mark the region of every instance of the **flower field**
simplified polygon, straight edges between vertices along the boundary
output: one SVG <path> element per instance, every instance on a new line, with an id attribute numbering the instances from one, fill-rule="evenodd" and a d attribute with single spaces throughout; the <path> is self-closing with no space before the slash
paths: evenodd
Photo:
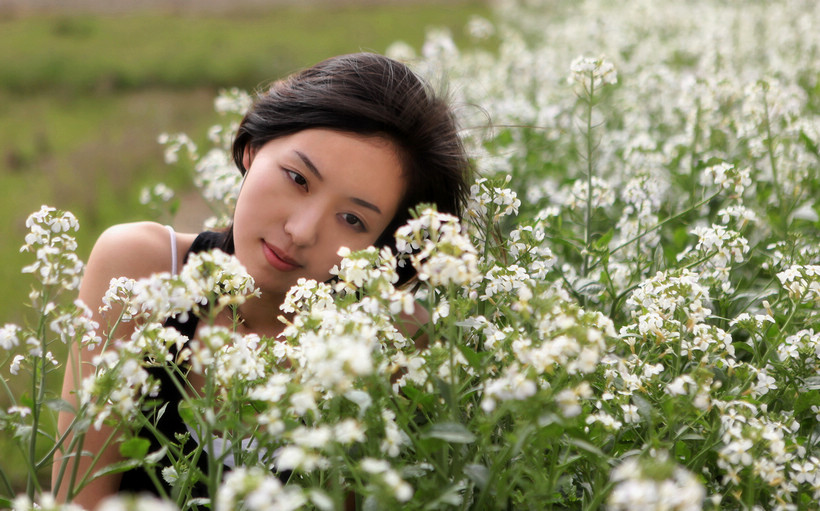
<path id="1" fill-rule="evenodd" d="M 820 7 L 812 0 L 650 2 L 502 0 L 492 19 L 470 19 L 471 47 L 457 47 L 447 33 L 431 31 L 422 49 L 397 43 L 387 52 L 448 89 L 456 105 L 478 173 L 463 221 L 422 207 L 398 233 L 398 253 L 372 250 L 346 254 L 331 283 L 303 282 L 293 288 L 281 312 L 289 314 L 283 340 L 244 336 L 220 327 L 203 328 L 199 339 L 189 343 L 161 325 L 168 316 L 193 309 L 206 320 L 222 308 L 239 305 L 255 288 L 237 260 L 217 252 L 192 258 L 180 276 L 158 275 L 146 281 L 113 281 L 106 301 L 123 307 L 122 321 L 139 321 L 132 340 L 119 342 L 89 320 L 86 307 L 72 302 L 82 269 L 71 233 L 80 228 L 70 213 L 45 208 L 31 216 L 24 249 L 32 253 L 33 305 L 41 320 L 32 327 L 7 324 L 0 331 L 0 346 L 8 355 L 3 377 L 28 379 L 31 392 L 0 412 L 0 427 L 29 455 L 29 485 L 19 496 L 0 472 L 0 502 L 18 509 L 73 509 L 55 504 L 37 474 L 66 460 L 53 446 L 80 455 L 82 432 L 105 423 L 123 425 L 115 440 L 126 461 L 99 474 L 142 466 L 173 487 L 161 500 L 113 498 L 99 509 L 341 509 L 353 501 L 359 509 L 815 509 L 820 496 L 820 243 Z M 211 148 L 196 147 L 185 134 L 161 135 L 168 162 L 189 162 L 194 180 L 216 211 L 209 225 L 223 225 L 238 191 L 239 177 L 228 156 L 232 130 L 250 97 L 234 89 L 215 100 L 225 122 L 210 129 Z M 51 355 L 57 343 L 107 344 L 106 356 L 92 360 L 98 371 L 81 385 L 72 437 L 57 438 L 43 426 L 68 405 L 47 392 L 46 380 L 58 379 L 65 364 Z M 163 439 L 157 452 L 135 432 L 153 427 L 158 374 L 176 375 L 182 358 L 207 384 L 179 407 L 191 435 Z M 428 308 L 431 322 L 422 326 L 430 346 L 421 350 L 397 325 L 416 300 Z M 409 263 L 420 270 L 417 289 L 395 289 L 396 268 Z M 96 475 L 65 470 L 53 483 L 74 492 Z M 144 191 L 144 200 L 161 208 L 173 201 L 173 191 L 161 184 Z M 203 449 L 215 454 L 206 470 L 195 463 Z M 191 453 L 181 448 L 191 436 L 202 439 Z"/>

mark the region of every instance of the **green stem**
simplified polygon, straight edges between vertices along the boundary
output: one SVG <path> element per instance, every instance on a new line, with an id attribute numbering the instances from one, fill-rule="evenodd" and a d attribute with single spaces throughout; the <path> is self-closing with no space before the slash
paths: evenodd
<path id="1" fill-rule="evenodd" d="M 782 212 L 785 206 L 781 187 L 779 182 L 776 161 L 774 153 L 774 143 L 772 135 L 770 118 L 767 98 L 766 94 L 768 87 L 764 85 L 763 92 L 764 114 L 766 133 L 766 142 L 768 155 L 772 173 L 772 178 L 775 190 L 778 200 L 778 209 Z M 780 220 L 785 223 L 785 218 Z"/>
<path id="2" fill-rule="evenodd" d="M 7 396 L 9 400 L 9 404 L 12 406 L 16 406 L 17 404 L 14 398 L 14 394 L 8 385 L 5 378 L 0 378 L 0 383 L 5 391 Z M 8 361 L 8 357 L 4 362 L 3 365 Z"/>
<path id="3" fill-rule="evenodd" d="M 70 431 L 75 427 L 77 420 L 76 414 L 75 416 L 70 424 L 59 438 L 55 439 L 55 442 L 51 449 L 44 455 L 36 465 L 37 470 L 44 468 L 49 461 L 53 459 L 53 457 L 56 452 L 63 444 L 69 435 Z"/>
<path id="4" fill-rule="evenodd" d="M 207 458 L 208 466 L 208 475 L 207 480 L 209 495 L 215 496 L 218 486 L 217 461 L 213 441 L 214 438 L 213 429 L 210 418 L 206 416 L 202 424 L 204 429 L 203 434 L 207 444 L 207 451 L 209 454 Z M 206 379 L 206 403 L 214 403 L 214 386 L 213 377 L 215 373 L 215 367 L 211 367 L 210 375 Z"/>
<path id="5" fill-rule="evenodd" d="M 787 328 L 793 319 L 798 308 L 795 302 L 789 298 L 790 306 L 791 304 L 790 310 L 791 308 L 789 315 L 786 320 L 780 328 L 781 335 L 785 335 Z"/>
<path id="6" fill-rule="evenodd" d="M 496 475 L 499 465 L 505 469 L 510 469 L 507 460 L 511 451 L 514 447 L 512 443 L 507 443 L 503 451 L 497 456 L 494 458 L 499 462 L 490 464 L 488 480 L 490 482 L 496 481 Z M 488 488 L 481 492 L 478 503 L 474 509 L 485 509 L 486 506 L 485 501 L 489 497 L 491 492 L 489 488 Z"/>
<path id="7" fill-rule="evenodd" d="M 75 495 L 76 482 L 79 471 L 79 464 L 82 454 L 82 450 L 84 442 L 85 433 L 83 433 L 72 438 L 72 446 L 76 446 L 74 453 L 74 461 L 72 465 L 71 473 L 69 479 L 69 485 L 67 493 L 67 500 L 70 501 Z M 60 482 L 61 485 L 63 473 L 65 467 L 61 467 Z"/>
<path id="8" fill-rule="evenodd" d="M 622 243 L 610 251 L 610 255 L 611 255 L 632 243 L 657 230 L 666 224 L 683 216 L 705 204 L 712 200 L 721 193 L 717 192 L 712 195 L 702 200 L 695 205 L 679 213 L 666 218 L 645 231 Z"/>
<path id="9" fill-rule="evenodd" d="M 83 435 L 78 445 L 77 457 L 73 466 L 74 470 L 70 481 L 69 496 L 69 500 L 76 495 L 76 490 L 81 489 L 92 480 L 93 471 L 103 453 L 106 451 L 109 445 L 116 435 L 116 430 L 107 438 L 99 450 L 94 456 L 88 468 L 75 487 L 75 478 L 79 465 L 78 461 L 81 453 L 85 435 Z"/>
<path id="10" fill-rule="evenodd" d="M 0 480 L 4 485 L 6 489 L 5 494 L 10 496 L 15 494 L 15 492 L 11 485 L 11 484 L 6 475 L 4 470 L 0 466 Z"/>
<path id="11" fill-rule="evenodd" d="M 32 374 L 32 395 L 34 399 L 32 407 L 32 428 L 29 440 L 29 451 L 28 456 L 29 474 L 27 482 L 27 495 L 33 499 L 36 492 L 41 491 L 35 468 L 36 450 L 41 408 L 44 398 L 46 388 L 47 360 L 46 321 L 47 313 L 45 308 L 50 301 L 48 294 L 48 287 L 44 286 L 42 293 L 42 301 L 37 332 L 42 354 L 36 360 Z"/>
<path id="12" fill-rule="evenodd" d="M 590 246 L 592 207 L 592 176 L 594 164 L 593 155 L 592 126 L 592 114 L 594 102 L 594 79 L 593 72 L 590 72 L 590 87 L 588 91 L 587 102 L 586 134 L 587 164 L 587 195 L 584 232 L 584 249 L 582 269 L 581 273 L 582 277 L 586 277 L 589 269 Z"/>
<path id="13" fill-rule="evenodd" d="M 700 134 L 701 106 L 699 97 L 696 101 L 696 107 L 695 120 L 693 130 L 693 135 L 692 142 L 690 146 L 690 180 L 691 184 L 690 197 L 690 202 L 695 200 L 695 194 L 697 185 L 696 172 L 696 166 L 697 144 Z"/>
<path id="14" fill-rule="evenodd" d="M 594 499 L 585 507 L 585 511 L 591 511 L 600 509 L 604 499 L 608 496 L 612 487 L 614 483 L 609 482 L 604 486 L 605 487 L 594 493 L 595 495 Z"/>

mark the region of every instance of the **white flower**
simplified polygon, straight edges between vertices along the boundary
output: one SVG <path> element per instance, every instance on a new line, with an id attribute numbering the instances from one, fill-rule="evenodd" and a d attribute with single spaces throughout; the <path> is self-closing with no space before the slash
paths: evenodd
<path id="1" fill-rule="evenodd" d="M 163 183 L 159 183 L 151 187 L 147 187 L 143 188 L 140 194 L 140 203 L 145 205 L 150 204 L 156 204 L 168 202 L 175 196 L 173 190 Z"/>
<path id="2" fill-rule="evenodd" d="M 179 478 L 179 475 L 176 469 L 172 466 L 162 468 L 161 475 L 165 482 L 171 485 L 175 485 Z"/>
<path id="3" fill-rule="evenodd" d="M 20 495 L 13 499 L 11 507 L 12 511 L 85 511 L 82 506 L 75 504 L 58 504 L 57 501 L 51 493 L 45 492 L 38 496 L 36 500 L 32 502 L 27 495 Z M 171 509 L 178 511 L 175 506 L 169 508 L 166 502 L 163 507 L 158 508 L 157 511 L 167 511 Z M 96 508 L 105 511 L 111 511 L 111 509 L 105 508 Z M 136 511 L 140 511 L 148 508 L 135 508 Z"/>
<path id="4" fill-rule="evenodd" d="M 12 375 L 17 375 L 22 363 L 26 358 L 22 355 L 16 355 L 13 359 L 11 364 L 9 370 Z"/>
<path id="5" fill-rule="evenodd" d="M 181 149 L 185 149 L 192 160 L 197 158 L 197 148 L 195 143 L 186 135 L 181 133 L 175 134 L 161 133 L 157 139 L 158 143 L 166 146 L 164 153 L 164 159 L 167 164 L 173 164 L 178 162 L 178 154 Z"/>
<path id="6" fill-rule="evenodd" d="M 367 457 L 369 458 L 363 458 L 360 463 L 360 467 L 365 471 L 372 474 L 379 474 L 384 472 L 390 469 L 391 467 L 390 463 L 385 460 L 383 460 Z"/>
<path id="7" fill-rule="evenodd" d="M 25 418 L 27 416 L 31 413 L 31 408 L 24 406 L 12 406 L 6 411 L 10 414 L 19 414 L 21 418 Z"/>
<path id="8" fill-rule="evenodd" d="M 238 509 L 243 509 L 249 511 L 289 511 L 301 508 L 307 503 L 307 499 L 302 489 L 294 485 L 286 487 L 272 474 L 260 467 L 238 467 L 232 471 L 226 474 L 224 481 L 217 491 L 215 502 L 215 511 L 232 511 Z"/>
<path id="9" fill-rule="evenodd" d="M 79 230 L 79 225 L 74 215 L 69 212 L 60 212 L 48 206 L 42 206 L 39 211 L 30 215 L 25 224 L 31 230 L 25 239 L 26 243 L 21 248 L 21 252 L 34 252 L 36 256 L 35 262 L 22 268 L 22 272 L 34 274 L 37 279 L 42 283 L 49 286 L 54 285 L 66 290 L 73 290 L 78 289 L 84 266 L 76 254 L 77 245 L 76 241 L 68 232 Z"/>
<path id="10" fill-rule="evenodd" d="M 254 99 L 246 92 L 235 87 L 233 88 L 220 90 L 218 95 L 214 102 L 215 111 L 222 114 L 229 113 L 233 113 L 243 115 L 248 111 Z"/>
<path id="11" fill-rule="evenodd" d="M 570 389 L 564 389 L 557 393 L 555 398 L 565 417 L 574 417 L 578 415 L 582 412 L 582 408 L 578 399 L 578 394 L 574 391 Z"/>
<path id="12" fill-rule="evenodd" d="M 367 457 L 361 460 L 360 467 L 366 472 L 380 477 L 384 484 L 392 490 L 396 499 L 401 502 L 406 502 L 411 498 L 413 493 L 412 488 L 399 475 L 390 465 L 387 461 Z"/>
<path id="13" fill-rule="evenodd" d="M 364 429 L 360 423 L 353 419 L 345 419 L 334 426 L 333 437 L 336 441 L 342 444 L 349 444 L 355 442 L 364 442 L 366 438 Z"/>
<path id="14" fill-rule="evenodd" d="M 484 388 L 484 395 L 481 404 L 482 408 L 487 414 L 495 409 L 497 401 L 516 400 L 524 400 L 534 395 L 537 390 L 537 385 L 514 365 L 511 365 L 505 370 L 501 377 L 486 381 Z"/>
<path id="15" fill-rule="evenodd" d="M 753 386 L 751 390 L 757 397 L 765 394 L 770 390 L 777 390 L 776 379 L 768 374 L 767 368 L 762 369 L 757 371 L 757 382 Z"/>
<path id="16" fill-rule="evenodd" d="M 467 31 L 473 38 L 481 40 L 486 39 L 493 35 L 495 31 L 495 28 L 489 20 L 480 16 L 474 15 L 469 20 L 467 24 Z"/>
<path id="17" fill-rule="evenodd" d="M 612 510 L 648 511 L 661 510 L 695 511 L 701 509 L 705 495 L 705 488 L 692 473 L 680 466 L 674 466 L 671 471 L 671 475 L 665 478 L 659 475 L 654 465 L 658 463 L 670 464 L 665 453 L 657 453 L 650 462 L 631 457 L 612 470 L 611 480 L 616 484 L 608 498 L 608 508 Z"/>
<path id="18" fill-rule="evenodd" d="M 432 209 L 423 210 L 418 218 L 410 220 L 396 231 L 396 246 L 399 253 L 410 254 L 410 260 L 418 272 L 418 278 L 422 281 L 429 281 L 432 285 L 439 286 L 455 285 L 460 286 L 478 281 L 481 277 L 478 271 L 478 262 L 477 251 L 470 241 L 469 237 L 463 234 L 458 219 L 451 215 L 439 213 Z"/>
<path id="19" fill-rule="evenodd" d="M 687 375 L 682 375 L 677 377 L 671 382 L 666 386 L 666 392 L 673 396 L 678 395 L 687 395 L 688 391 L 685 385 L 694 385 L 695 383 L 691 376 Z"/>
<path id="20" fill-rule="evenodd" d="M 401 430 L 395 422 L 395 414 L 389 410 L 382 410 L 382 418 L 384 422 L 385 434 L 384 438 L 380 445 L 381 450 L 387 455 L 391 457 L 395 457 L 399 455 L 402 446 L 410 443 L 410 439 L 405 432 Z"/>
<path id="21" fill-rule="evenodd" d="M 751 185 L 750 169 L 746 168 L 738 170 L 730 163 L 724 162 L 705 168 L 700 177 L 701 184 L 705 186 L 716 184 L 722 189 L 730 192 L 734 195 L 738 197 L 742 196 L 746 188 Z"/>
<path id="22" fill-rule="evenodd" d="M 636 424 L 640 422 L 640 418 L 637 406 L 630 404 L 625 404 L 620 406 L 623 410 L 623 419 L 626 424 Z"/>
<path id="23" fill-rule="evenodd" d="M 570 84 L 576 83 L 582 85 L 588 90 L 599 87 L 604 84 L 616 84 L 618 80 L 616 71 L 613 64 L 604 58 L 594 58 L 579 56 L 572 62 L 570 67 L 571 73 L 568 80 Z"/>
<path id="24" fill-rule="evenodd" d="M 0 349 L 9 350 L 19 345 L 19 335 L 22 329 L 18 325 L 12 324 L 5 324 L 0 330 Z"/>
<path id="25" fill-rule="evenodd" d="M 333 438 L 333 431 L 327 426 L 318 426 L 313 428 L 301 427 L 297 428 L 290 433 L 290 437 L 294 444 L 303 447 L 313 449 L 321 449 L 327 446 Z"/>
<path id="26" fill-rule="evenodd" d="M 317 406 L 313 392 L 306 388 L 305 390 L 295 393 L 291 397 L 290 402 L 292 411 L 300 416 L 305 415 L 308 411 L 315 410 Z"/>

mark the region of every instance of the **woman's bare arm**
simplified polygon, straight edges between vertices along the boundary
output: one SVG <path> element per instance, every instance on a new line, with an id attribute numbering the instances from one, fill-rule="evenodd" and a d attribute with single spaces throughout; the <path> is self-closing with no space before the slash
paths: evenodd
<path id="1" fill-rule="evenodd" d="M 93 318 L 101 326 L 98 334 L 104 338 L 119 316 L 120 312 L 116 307 L 101 315 L 99 308 L 112 278 L 127 277 L 136 279 L 145 277 L 157 272 L 170 270 L 170 244 L 168 232 L 161 224 L 142 222 L 114 226 L 103 233 L 95 244 L 88 261 L 80 288 L 79 297 L 92 310 Z M 122 474 L 110 475 L 93 480 L 74 496 L 67 495 L 73 472 L 76 486 L 87 472 L 92 474 L 104 467 L 122 460 L 119 454 L 119 444 L 109 437 L 118 434 L 114 428 L 103 425 L 99 431 L 90 426 L 83 440 L 82 449 L 93 456 L 65 457 L 65 469 L 56 493 L 60 501 L 64 501 L 70 497 L 73 502 L 91 509 L 103 498 L 116 492 L 120 484 Z M 71 348 L 66 365 L 61 397 L 76 407 L 76 391 L 82 380 L 95 372 L 91 360 L 103 350 L 102 344 L 92 351 L 85 350 L 81 351 L 75 343 Z M 70 452 L 58 451 L 52 471 L 52 485 L 57 483 L 64 456 L 76 453 L 76 447 Z M 135 325 L 129 322 L 120 324 L 111 339 L 129 339 Z M 74 418 L 72 414 L 61 412 L 58 419 L 59 435 L 66 431 Z M 71 442 L 69 435 L 62 447 L 67 448 Z M 92 468 L 92 461 L 99 453 L 99 458 Z"/>

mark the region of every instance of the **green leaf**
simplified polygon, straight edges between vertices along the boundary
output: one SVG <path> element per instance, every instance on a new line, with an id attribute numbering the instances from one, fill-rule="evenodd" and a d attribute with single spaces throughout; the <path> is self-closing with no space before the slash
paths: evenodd
<path id="1" fill-rule="evenodd" d="M 476 437 L 471 431 L 461 424 L 452 422 L 432 424 L 424 436 L 430 438 L 434 438 L 454 443 L 471 443 L 475 441 Z"/>
<path id="2" fill-rule="evenodd" d="M 608 231 L 599 238 L 593 242 L 593 247 L 598 251 L 608 251 L 609 245 L 613 237 L 614 233 L 614 229 L 610 228 Z"/>
<path id="3" fill-rule="evenodd" d="M 649 401 L 643 397 L 638 394 L 632 394 L 632 400 L 634 404 L 635 404 L 639 411 L 641 416 L 646 420 L 650 420 L 652 416 L 653 407 Z"/>
<path id="4" fill-rule="evenodd" d="M 141 461 L 144 459 L 147 454 L 150 447 L 150 441 L 147 439 L 139 437 L 133 437 L 121 443 L 119 450 L 121 455 L 127 458 L 137 459 Z"/>
<path id="5" fill-rule="evenodd" d="M 57 398 L 53 399 L 49 399 L 44 401 L 45 406 L 52 410 L 59 412 L 75 413 L 74 407 L 69 403 L 62 399 Z"/>
<path id="6" fill-rule="evenodd" d="M 805 384 L 800 387 L 800 392 L 806 392 L 820 389 L 820 376 L 811 376 L 813 377 L 808 377 L 803 380 Z"/>
<path id="7" fill-rule="evenodd" d="M 179 403 L 178 408 L 178 412 L 182 420 L 187 424 L 192 425 L 196 424 L 195 420 L 195 416 L 193 411 L 187 403 L 183 401 Z"/>
<path id="8" fill-rule="evenodd" d="M 487 487 L 490 475 L 489 469 L 483 465 L 477 464 L 469 464 L 464 467 L 464 473 L 475 483 L 477 487 L 483 490 Z"/>
<path id="9" fill-rule="evenodd" d="M 575 291 L 580 294 L 592 297 L 599 295 L 605 288 L 600 282 L 592 279 L 582 278 L 577 280 L 574 284 Z"/>
<path id="10" fill-rule="evenodd" d="M 127 471 L 140 466 L 142 460 L 136 459 L 130 459 L 107 466 L 100 470 L 96 472 L 93 476 L 95 479 L 102 476 L 123 472 Z"/>
<path id="11" fill-rule="evenodd" d="M 816 376 L 811 378 L 807 378 L 806 387 L 801 388 L 801 392 L 797 396 L 794 406 L 794 414 L 799 415 L 811 409 L 811 406 L 815 406 L 820 405 L 820 393 L 807 391 L 810 390 L 816 390 L 819 388 L 816 381 L 812 384 L 807 381 L 818 378 Z"/>
<path id="12" fill-rule="evenodd" d="M 432 469 L 433 467 L 422 464 L 415 465 L 409 465 L 402 468 L 402 474 L 404 478 L 418 478 L 426 476 Z"/>
<path id="13" fill-rule="evenodd" d="M 423 390 L 418 388 L 413 383 L 408 383 L 402 390 L 406 397 L 418 406 L 425 410 L 432 409 L 438 399 L 437 395 L 432 393 L 428 393 Z"/>
<path id="14" fill-rule="evenodd" d="M 575 446 L 596 456 L 600 459 L 606 459 L 609 457 L 603 453 L 598 447 L 586 441 L 577 438 L 567 437 L 567 443 Z"/>
<path id="15" fill-rule="evenodd" d="M 34 401 L 28 394 L 24 394 L 20 399 L 20 403 L 26 407 L 27 407 L 33 410 L 35 406 L 35 402 Z"/>
<path id="16" fill-rule="evenodd" d="M 462 496 L 465 486 L 464 480 L 447 486 L 442 493 L 437 498 L 426 505 L 424 509 L 448 509 L 453 506 L 461 506 L 464 497 Z"/>
<path id="17" fill-rule="evenodd" d="M 557 424 L 562 427 L 563 427 L 565 423 L 564 418 L 557 414 L 553 412 L 549 412 L 539 416 L 538 421 L 538 426 L 542 428 L 553 424 Z"/>
<path id="18" fill-rule="evenodd" d="M 689 229 L 685 226 L 680 226 L 674 230 L 673 235 L 674 246 L 676 251 L 683 248 L 686 244 L 690 238 Z"/>
<path id="19" fill-rule="evenodd" d="M 162 417 L 166 411 L 167 408 L 170 402 L 166 402 L 157 412 L 155 420 L 158 422 Z"/>
<path id="20" fill-rule="evenodd" d="M 539 416 L 537 422 L 539 435 L 548 437 L 552 437 L 559 438 L 566 427 L 566 423 L 563 417 L 553 412 L 549 412 Z"/>
<path id="21" fill-rule="evenodd" d="M 474 350 L 468 346 L 459 343 L 458 348 L 462 353 L 469 364 L 475 369 L 480 370 L 483 366 L 483 361 L 489 353 L 479 353 Z"/>
<path id="22" fill-rule="evenodd" d="M 434 380 L 435 383 L 440 396 L 443 397 L 448 406 L 453 409 L 457 408 L 457 404 L 453 402 L 450 384 L 441 378 L 435 377 Z"/>
<path id="23" fill-rule="evenodd" d="M 160 462 L 166 455 L 167 451 L 167 447 L 163 446 L 162 448 L 152 453 L 147 455 L 145 458 L 146 463 L 152 465 Z"/>
<path id="24" fill-rule="evenodd" d="M 18 438 L 25 442 L 28 442 L 31 436 L 32 432 L 32 426 L 28 425 L 21 425 L 15 430 L 14 434 L 14 438 Z"/>

